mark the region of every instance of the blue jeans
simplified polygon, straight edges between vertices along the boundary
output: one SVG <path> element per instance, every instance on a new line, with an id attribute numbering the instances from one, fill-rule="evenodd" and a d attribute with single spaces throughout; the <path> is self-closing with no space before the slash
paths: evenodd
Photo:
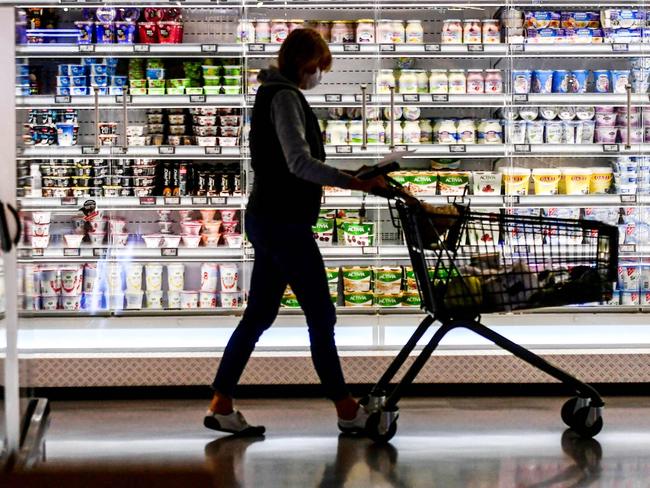
<path id="1" fill-rule="evenodd" d="M 323 261 L 309 224 L 282 223 L 281 216 L 274 222 L 246 214 L 246 231 L 255 251 L 255 256 L 247 305 L 242 318 L 227 344 L 212 386 L 215 391 L 233 398 L 235 388 L 257 342 L 264 331 L 270 328 L 277 316 L 283 294 L 289 283 L 305 315 L 309 334 L 312 360 L 327 397 L 335 401 L 346 398 L 349 394 L 342 371 L 334 337 L 334 327 L 336 320 L 335 308 L 331 300 Z"/>

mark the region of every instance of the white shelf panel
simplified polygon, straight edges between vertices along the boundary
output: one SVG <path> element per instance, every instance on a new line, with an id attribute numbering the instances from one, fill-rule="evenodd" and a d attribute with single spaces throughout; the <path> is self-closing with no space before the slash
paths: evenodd
<path id="1" fill-rule="evenodd" d="M 569 93 L 565 94 L 555 93 L 553 94 L 530 94 L 526 95 L 527 101 L 518 100 L 517 95 L 513 95 L 513 104 L 518 105 L 525 105 L 526 103 L 533 105 L 550 105 L 554 106 L 559 105 L 585 105 L 589 106 L 600 105 L 626 105 L 627 101 L 627 94 L 599 93 Z M 631 101 L 633 106 L 642 106 L 650 104 L 649 94 L 632 94 Z"/>
<path id="2" fill-rule="evenodd" d="M 235 159 L 241 156 L 240 146 L 230 147 L 171 146 L 130 146 L 124 152 L 120 146 L 102 146 L 95 152 L 93 146 L 28 146 L 18 150 L 17 159 L 54 159 L 77 158 L 132 158 L 183 159 L 187 158 L 198 159 Z"/>
<path id="3" fill-rule="evenodd" d="M 244 106 L 245 100 L 244 95 L 145 95 L 141 96 L 128 96 L 129 107 L 136 108 L 185 107 L 209 106 L 238 107 Z M 16 106 L 22 109 L 52 107 L 57 108 L 80 108 L 95 109 L 95 96 L 72 96 L 34 95 L 16 98 Z M 116 96 L 99 96 L 98 100 L 100 107 L 120 109 L 123 107 L 122 95 Z"/>
<path id="4" fill-rule="evenodd" d="M 223 260 L 241 259 L 243 255 L 243 248 L 229 248 L 225 247 L 209 248 L 183 248 L 183 247 L 168 249 L 137 247 L 116 248 L 100 247 L 89 247 L 83 246 L 79 249 L 50 248 L 42 249 L 20 248 L 17 251 L 19 261 L 24 260 L 28 262 L 37 261 L 45 261 L 49 262 L 78 260 L 87 261 L 112 259 L 113 260 L 141 260 L 145 261 L 152 260 Z"/>
<path id="5" fill-rule="evenodd" d="M 99 197 L 84 197 L 73 199 L 26 197 L 17 199 L 22 210 L 49 210 L 76 213 L 85 200 L 91 199 L 95 201 L 98 209 L 103 210 L 129 210 L 148 210 L 190 208 L 231 208 L 238 209 L 242 207 L 247 199 L 243 197 L 165 197 L 157 196 L 151 204 L 151 199 L 141 199 L 137 197 L 119 197 L 115 198 Z"/>
<path id="6" fill-rule="evenodd" d="M 104 55 L 114 57 L 139 57 L 154 56 L 159 57 L 184 56 L 196 56 L 200 57 L 213 56 L 242 56 L 244 51 L 243 46 L 238 44 L 211 44 L 207 43 L 197 44 L 185 43 L 181 44 L 96 44 L 81 46 L 74 44 L 37 44 L 17 45 L 16 50 L 17 57 L 92 57 L 99 55 Z"/>

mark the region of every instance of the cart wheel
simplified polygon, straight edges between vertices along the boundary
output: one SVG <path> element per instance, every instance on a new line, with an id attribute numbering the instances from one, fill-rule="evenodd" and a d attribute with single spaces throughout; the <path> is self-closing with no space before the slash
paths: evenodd
<path id="1" fill-rule="evenodd" d="M 597 435 L 602 430 L 603 424 L 603 420 L 601 415 L 598 412 L 594 421 L 591 425 L 588 425 L 588 421 L 592 410 L 595 407 L 582 407 L 573 416 L 573 424 L 570 428 L 581 437 L 586 438 L 591 438 Z"/>
<path id="2" fill-rule="evenodd" d="M 566 401 L 562 407 L 561 412 L 561 417 L 563 421 L 568 427 L 572 428 L 574 424 L 574 420 L 576 411 L 576 407 L 578 400 L 577 396 Z"/>
<path id="3" fill-rule="evenodd" d="M 386 443 L 394 436 L 397 430 L 397 418 L 391 422 L 386 432 L 380 431 L 380 426 L 381 416 L 384 412 L 380 411 L 372 413 L 368 418 L 365 427 L 368 437 L 377 443 Z"/>

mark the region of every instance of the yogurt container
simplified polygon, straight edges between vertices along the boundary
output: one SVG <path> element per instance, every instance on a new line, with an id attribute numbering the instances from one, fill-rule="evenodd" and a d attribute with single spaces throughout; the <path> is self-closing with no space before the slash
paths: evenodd
<path id="1" fill-rule="evenodd" d="M 576 144 L 591 144 L 594 142 L 595 132 L 595 122 L 590 120 L 584 120 L 576 123 L 575 138 Z"/>
<path id="2" fill-rule="evenodd" d="M 507 135 L 507 142 L 511 144 L 524 144 L 526 139 L 526 129 L 528 122 L 523 120 L 521 121 L 506 121 Z"/>
<path id="3" fill-rule="evenodd" d="M 609 167 L 591 167 L 591 175 L 589 191 L 593 194 L 604 194 L 610 191 L 613 179 L 613 170 Z"/>
<path id="4" fill-rule="evenodd" d="M 535 70 L 533 73 L 532 93 L 548 94 L 552 93 L 553 79 L 553 70 Z"/>
<path id="5" fill-rule="evenodd" d="M 529 144 L 544 144 L 544 137 L 545 121 L 526 121 L 526 142 Z"/>
<path id="6" fill-rule="evenodd" d="M 545 124 L 545 142 L 549 144 L 562 144 L 564 139 L 564 123 L 561 121 L 547 121 Z"/>
<path id="7" fill-rule="evenodd" d="M 593 70 L 594 84 L 594 91 L 597 93 L 607 93 L 611 92 L 611 75 L 610 70 Z"/>
<path id="8" fill-rule="evenodd" d="M 612 89 L 613 93 L 626 93 L 626 86 L 630 81 L 630 70 L 611 70 L 612 85 Z"/>
<path id="9" fill-rule="evenodd" d="M 554 70 L 553 75 L 553 80 L 552 89 L 553 93 L 569 93 L 569 83 L 570 75 L 568 70 Z"/>
<path id="10" fill-rule="evenodd" d="M 562 169 L 561 187 L 562 193 L 569 195 L 583 195 L 589 193 L 592 171 L 590 168 L 582 168 L 568 167 Z"/>
<path id="11" fill-rule="evenodd" d="M 595 143 L 606 144 L 612 144 L 616 143 L 618 133 L 618 129 L 615 127 L 600 126 L 596 125 L 595 130 L 595 137 L 594 139 Z"/>
<path id="12" fill-rule="evenodd" d="M 631 127 L 629 136 L 631 144 L 638 144 L 643 143 L 644 139 L 644 129 L 641 127 Z M 627 143 L 628 132 L 627 127 L 619 127 L 619 130 L 621 143 Z"/>
<path id="13" fill-rule="evenodd" d="M 597 111 L 595 115 L 595 121 L 597 127 L 615 127 L 617 118 L 615 113 L 600 113 Z"/>
<path id="14" fill-rule="evenodd" d="M 475 171 L 472 174 L 473 185 L 472 183 L 473 194 L 478 195 L 496 195 L 501 194 L 502 173 L 494 171 Z"/>
<path id="15" fill-rule="evenodd" d="M 559 184 L 562 174 L 560 169 L 554 168 L 537 168 L 532 170 L 532 174 L 534 186 L 534 195 L 554 195 L 559 193 Z"/>
<path id="16" fill-rule="evenodd" d="M 574 93 L 586 93 L 587 89 L 587 83 L 589 72 L 589 70 L 572 70 L 569 81 L 569 92 Z"/>
<path id="17" fill-rule="evenodd" d="M 513 93 L 518 94 L 527 94 L 531 92 L 532 70 L 512 70 L 512 77 Z"/>
<path id="18" fill-rule="evenodd" d="M 519 110 L 519 117 L 523 120 L 529 121 L 533 121 L 537 119 L 539 114 L 539 109 L 536 107 L 521 107 Z"/>
<path id="19" fill-rule="evenodd" d="M 515 167 L 503 167 L 499 170 L 501 173 L 504 186 L 504 191 L 506 195 L 528 195 L 531 170 L 527 168 Z"/>

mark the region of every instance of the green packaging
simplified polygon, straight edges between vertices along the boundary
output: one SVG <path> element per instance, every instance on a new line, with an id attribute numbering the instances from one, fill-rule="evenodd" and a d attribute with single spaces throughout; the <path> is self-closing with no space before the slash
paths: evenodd
<path id="1" fill-rule="evenodd" d="M 401 294 L 380 294 L 376 293 L 374 296 L 374 302 L 376 306 L 384 308 L 391 307 L 398 307 L 402 305 L 403 297 Z"/>
<path id="2" fill-rule="evenodd" d="M 347 292 L 370 292 L 372 279 L 372 269 L 369 267 L 354 266 L 356 267 L 344 267 L 340 270 L 343 277 L 344 290 Z"/>
<path id="3" fill-rule="evenodd" d="M 374 298 L 372 293 L 365 293 L 358 292 L 354 293 L 344 293 L 344 302 L 345 306 L 356 307 L 369 307 L 373 305 L 373 300 Z"/>

